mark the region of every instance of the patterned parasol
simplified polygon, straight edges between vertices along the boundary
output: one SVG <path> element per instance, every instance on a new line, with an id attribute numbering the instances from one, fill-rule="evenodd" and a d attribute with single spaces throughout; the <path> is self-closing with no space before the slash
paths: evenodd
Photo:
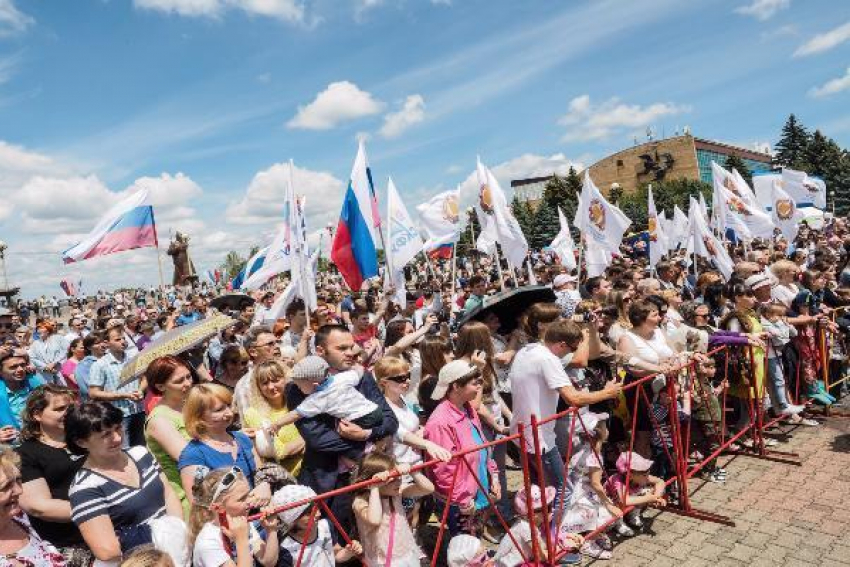
<path id="1" fill-rule="evenodd" d="M 151 343 L 141 352 L 126 363 L 122 371 L 120 387 L 139 377 L 155 359 L 167 355 L 177 355 L 190 349 L 212 336 L 236 323 L 236 320 L 228 316 L 219 314 L 213 317 L 200 320 L 190 324 L 178 327 L 167 332 Z"/>

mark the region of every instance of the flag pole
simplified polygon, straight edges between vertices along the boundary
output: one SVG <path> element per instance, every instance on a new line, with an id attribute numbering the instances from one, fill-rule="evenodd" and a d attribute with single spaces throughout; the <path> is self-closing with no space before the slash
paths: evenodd
<path id="1" fill-rule="evenodd" d="M 579 246 L 579 255 L 577 265 L 577 282 L 580 287 L 581 282 L 582 268 L 583 255 L 584 251 L 584 235 L 580 233 Z"/>
<path id="2" fill-rule="evenodd" d="M 495 246 L 494 256 L 497 267 L 500 280 L 500 283 L 502 291 L 506 290 L 504 275 L 502 269 L 498 250 L 498 246 Z"/>
<path id="3" fill-rule="evenodd" d="M 454 298 L 456 291 L 456 258 L 457 242 L 452 243 L 451 268 L 451 296 L 450 300 L 454 302 Z"/>

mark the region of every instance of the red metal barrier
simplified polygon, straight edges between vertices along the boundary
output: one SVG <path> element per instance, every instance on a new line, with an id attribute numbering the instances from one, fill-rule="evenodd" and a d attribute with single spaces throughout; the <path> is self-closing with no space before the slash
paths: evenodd
<path id="1" fill-rule="evenodd" d="M 442 513 L 430 565 L 436 566 L 444 540 L 450 504 L 461 467 L 466 467 L 480 489 L 485 492 L 492 513 L 525 561 L 543 565 L 555 565 L 571 548 L 563 548 L 553 536 L 553 527 L 560 527 L 566 508 L 564 493 L 557 499 L 560 507 L 552 510 L 552 518 L 543 508 L 543 533 L 538 538 L 538 527 L 535 523 L 531 498 L 531 466 L 536 469 L 539 484 L 544 485 L 546 480 L 539 426 L 571 415 L 570 431 L 562 470 L 566 485 L 574 450 L 573 439 L 577 425 L 588 432 L 577 407 L 571 408 L 540 420 L 532 414 L 529 424 L 519 423 L 515 434 L 456 453 L 451 457 L 459 462 L 450 486 L 448 499 Z M 760 385 L 756 379 L 747 403 L 748 425 L 727 438 L 725 411 L 727 407 L 727 388 L 722 391 L 721 416 L 710 416 L 718 427 L 715 433 L 718 448 L 689 468 L 688 459 L 691 442 L 691 419 L 682 427 L 677 406 L 678 390 L 693 392 L 696 384 L 702 385 L 695 377 L 696 359 L 692 360 L 665 375 L 670 404 L 668 411 L 668 423 L 662 424 L 649 412 L 653 430 L 660 434 L 662 425 L 669 426 L 672 449 L 662 442 L 664 452 L 672 466 L 673 473 L 664 486 L 677 485 L 679 501 L 674 505 L 668 503 L 665 510 L 703 520 L 733 525 L 733 521 L 727 517 L 700 510 L 690 505 L 689 480 L 739 440 L 749 435 L 754 449 L 750 451 L 730 451 L 734 453 L 793 464 L 800 464 L 788 458 L 796 455 L 765 450 L 763 439 L 765 425 L 763 403 L 768 368 Z M 532 538 L 530 557 L 525 553 L 510 531 L 509 526 L 474 469 L 463 457 L 472 453 L 486 451 L 498 445 L 515 442 L 519 445 L 524 488 L 528 499 L 526 505 Z M 332 523 L 347 544 L 353 540 L 329 508 L 328 501 L 335 497 L 381 484 L 381 480 L 371 479 L 331 491 L 266 512 L 275 513 L 310 504 L 310 530 L 315 525 L 318 510 Z M 636 380 L 623 389 L 635 389 L 634 399 L 630 408 L 629 453 L 634 451 L 638 413 L 642 402 L 650 409 L 650 400 L 644 386 L 662 374 L 654 374 Z M 586 535 L 590 539 L 606 531 L 617 521 L 616 517 Z M 439 461 L 431 460 L 411 468 L 410 474 L 435 467 Z M 724 352 L 724 377 L 728 376 L 728 346 L 710 351 L 709 355 Z M 627 501 L 625 492 L 618 503 L 624 515 L 635 507 L 621 504 Z M 534 447 L 527 447 L 526 434 L 530 427 Z M 630 486 L 630 470 L 625 477 L 625 491 Z M 301 565 L 304 552 L 303 544 L 296 565 Z M 708 393 L 701 390 L 700 395 L 707 406 Z M 259 514 L 248 518 L 255 521 L 263 515 Z M 391 479 L 400 476 L 397 471 L 390 475 Z M 593 449 L 597 459 L 604 461 Z M 541 548 L 541 539 L 546 549 Z"/>

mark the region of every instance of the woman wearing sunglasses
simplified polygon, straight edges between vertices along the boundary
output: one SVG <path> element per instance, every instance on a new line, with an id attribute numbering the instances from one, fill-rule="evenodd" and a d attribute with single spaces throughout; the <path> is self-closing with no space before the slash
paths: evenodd
<path id="1" fill-rule="evenodd" d="M 380 388 L 397 418 L 399 427 L 395 435 L 388 439 L 393 446 L 389 449 L 396 463 L 414 466 L 423 463 L 423 451 L 426 459 L 435 458 L 447 463 L 451 458 L 451 451 L 423 437 L 424 430 L 420 425 L 419 415 L 404 398 L 411 389 L 411 376 L 410 365 L 404 359 L 393 357 L 384 357 L 377 362 L 373 369 L 373 373 Z M 415 530 L 418 526 L 419 514 L 419 502 L 414 499 L 403 498 L 403 504 L 411 527 Z M 408 484 L 415 480 L 406 475 L 404 482 Z"/>
<path id="2" fill-rule="evenodd" d="M 249 510 L 248 500 L 249 486 L 240 469 L 236 466 L 212 471 L 199 467 L 193 486 L 193 504 L 189 521 L 189 540 L 192 544 L 192 566 L 197 567 L 252 567 L 255 561 L 263 567 L 271 567 L 277 564 L 279 551 L 278 532 L 279 519 L 277 514 L 264 515 L 258 526 L 247 521 Z M 223 513 L 226 518 L 226 527 L 221 525 L 219 516 Z M 262 527 L 266 535 L 263 540 L 257 527 Z M 228 539 L 229 548 L 225 546 L 223 535 Z"/>
<path id="3" fill-rule="evenodd" d="M 460 452 L 485 444 L 481 421 L 471 403 L 481 395 L 483 383 L 482 373 L 483 359 L 475 356 L 475 365 L 465 360 L 456 360 L 447 364 L 440 370 L 437 384 L 432 393 L 432 399 L 441 401 L 429 418 L 425 426 L 425 438 L 454 453 Z M 435 487 L 435 497 L 439 514 L 448 505 L 448 529 L 451 536 L 461 533 L 473 533 L 479 531 L 472 518 L 480 518 L 484 515 L 478 513 L 489 508 L 488 492 L 492 499 L 498 501 L 501 495 L 496 463 L 492 460 L 489 449 L 467 453 L 464 458 L 469 466 L 464 466 L 457 460 L 436 465 L 432 471 Z M 470 471 L 474 471 L 485 490 L 480 490 L 475 478 Z M 452 482 L 456 475 L 455 489 L 451 492 Z"/>

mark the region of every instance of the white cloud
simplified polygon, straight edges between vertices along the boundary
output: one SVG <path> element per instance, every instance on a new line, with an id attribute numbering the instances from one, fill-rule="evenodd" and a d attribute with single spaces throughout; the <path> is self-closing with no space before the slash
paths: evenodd
<path id="1" fill-rule="evenodd" d="M 389 113 L 384 117 L 384 123 L 380 130 L 380 134 L 386 138 L 394 138 L 398 136 L 410 127 L 424 120 L 425 116 L 425 107 L 424 98 L 418 94 L 414 94 L 407 97 L 402 107 L 398 111 Z"/>
<path id="2" fill-rule="evenodd" d="M 48 156 L 27 150 L 19 146 L 13 145 L 0 140 L 0 167 L 1 177 L 13 171 L 19 172 L 36 171 L 46 170 L 54 165 L 53 160 Z"/>
<path id="3" fill-rule="evenodd" d="M 562 139 L 567 142 L 574 142 L 604 140 L 628 130 L 634 130 L 651 124 L 661 117 L 679 114 L 691 110 L 687 106 L 670 103 L 656 103 L 646 106 L 624 104 L 615 96 L 595 106 L 588 95 L 582 95 L 571 100 L 567 114 L 560 118 L 558 123 L 567 127 L 567 132 Z"/>
<path id="4" fill-rule="evenodd" d="M 289 22 L 304 22 L 304 3 L 297 0 L 134 0 L 134 4 L 137 8 L 175 14 L 187 17 L 221 18 L 228 10 L 240 10 L 249 15 L 267 17 Z"/>
<path id="5" fill-rule="evenodd" d="M 794 52 L 793 57 L 803 57 L 828 51 L 845 42 L 850 40 L 850 21 L 842 25 L 827 32 L 816 35 L 802 45 Z"/>
<path id="6" fill-rule="evenodd" d="M 283 208 L 285 183 L 289 173 L 289 163 L 276 163 L 267 169 L 259 172 L 254 176 L 242 198 L 228 206 L 226 213 L 227 222 L 239 225 L 270 225 L 280 220 Z M 296 194 L 307 196 L 306 211 L 308 215 L 308 228 L 315 229 L 322 226 L 339 213 L 344 189 L 344 183 L 329 173 L 311 170 L 294 166 L 293 177 Z"/>
<path id="7" fill-rule="evenodd" d="M 13 0 L 0 0 L 0 37 L 7 37 L 19 34 L 25 31 L 27 28 L 35 23 L 34 19 L 17 9 Z"/>
<path id="8" fill-rule="evenodd" d="M 736 8 L 735 12 L 743 15 L 752 16 L 761 21 L 767 20 L 780 11 L 786 9 L 790 6 L 790 0 L 752 0 L 750 3 Z"/>
<path id="9" fill-rule="evenodd" d="M 294 129 L 323 130 L 331 129 L 343 122 L 380 113 L 384 107 L 383 103 L 373 98 L 371 94 L 362 90 L 356 85 L 348 81 L 340 81 L 329 84 L 327 88 L 318 94 L 314 101 L 305 106 L 299 106 L 297 114 L 287 123 L 288 127 Z"/>
<path id="10" fill-rule="evenodd" d="M 20 54 L 13 55 L 0 58 L 0 85 L 8 82 L 18 65 L 21 58 Z"/>
<path id="11" fill-rule="evenodd" d="M 821 86 L 810 88 L 809 95 L 816 98 L 830 96 L 846 90 L 850 88 L 850 66 L 843 76 L 830 80 Z"/>

